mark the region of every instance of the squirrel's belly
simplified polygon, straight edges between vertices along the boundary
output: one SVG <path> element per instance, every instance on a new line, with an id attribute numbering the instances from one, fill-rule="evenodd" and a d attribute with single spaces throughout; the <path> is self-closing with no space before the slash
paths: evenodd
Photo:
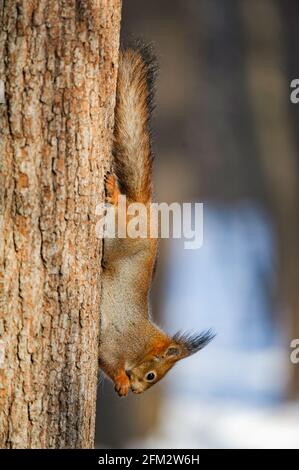
<path id="1" fill-rule="evenodd" d="M 102 308 L 101 315 L 101 325 L 100 329 L 102 334 L 107 328 L 108 324 L 108 320 L 107 315 L 103 310 Z"/>

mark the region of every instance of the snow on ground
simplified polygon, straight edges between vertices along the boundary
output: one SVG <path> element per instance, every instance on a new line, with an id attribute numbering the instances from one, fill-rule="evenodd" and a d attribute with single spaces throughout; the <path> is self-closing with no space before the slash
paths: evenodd
<path id="1" fill-rule="evenodd" d="M 126 447 L 133 448 L 213 448 L 299 448 L 299 404 L 277 406 L 260 408 L 220 402 L 204 402 L 180 399 L 179 398 L 166 401 L 160 420 L 160 425 L 156 432 L 144 440 L 130 442 Z"/>

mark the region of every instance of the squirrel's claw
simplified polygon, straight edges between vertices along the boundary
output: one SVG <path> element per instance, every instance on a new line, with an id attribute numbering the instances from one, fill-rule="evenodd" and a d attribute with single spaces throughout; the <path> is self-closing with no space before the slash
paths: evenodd
<path id="1" fill-rule="evenodd" d="M 127 396 L 128 393 L 130 388 L 130 384 L 125 384 L 119 385 L 121 384 L 116 384 L 115 386 L 115 390 L 118 394 L 120 397 Z"/>
<path id="2" fill-rule="evenodd" d="M 112 204 L 117 204 L 118 200 L 118 197 L 120 193 L 116 176 L 114 174 L 108 173 L 105 177 L 105 185 L 106 197 L 106 201 Z"/>
<path id="3" fill-rule="evenodd" d="M 115 378 L 115 390 L 118 394 L 120 396 L 125 396 L 128 394 L 130 387 L 130 381 L 128 377 L 125 372 L 126 371 L 121 371 Z"/>

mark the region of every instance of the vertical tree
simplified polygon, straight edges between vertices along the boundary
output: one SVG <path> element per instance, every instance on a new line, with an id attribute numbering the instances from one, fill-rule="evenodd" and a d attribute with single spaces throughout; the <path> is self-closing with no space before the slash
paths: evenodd
<path id="1" fill-rule="evenodd" d="M 0 82 L 4 91 L 0 105 L 0 151 L 2 168 L 1 197 L 1 269 L 0 354 L 0 447 L 15 448 L 38 448 L 89 447 L 93 446 L 96 397 L 100 293 L 101 241 L 95 236 L 96 206 L 103 199 L 103 176 L 110 163 L 119 39 L 121 0 L 0 0 Z"/>
<path id="2" fill-rule="evenodd" d="M 280 266 L 279 279 L 283 300 L 287 306 L 282 323 L 288 321 L 289 341 L 299 337 L 299 299 L 298 288 L 299 266 L 299 250 L 298 246 L 299 230 L 298 210 L 299 190 L 297 147 L 292 120 L 290 95 L 290 84 L 285 73 L 286 65 L 286 39 L 281 16 L 281 10 L 276 2 L 261 2 L 257 0 L 253 0 L 249 3 L 244 0 L 240 4 L 244 22 L 244 30 L 248 46 L 247 65 L 248 86 L 256 130 L 259 154 L 270 205 L 276 226 L 280 259 Z M 293 399 L 298 398 L 299 390 L 299 368 L 290 362 L 290 375 L 288 397 Z"/>

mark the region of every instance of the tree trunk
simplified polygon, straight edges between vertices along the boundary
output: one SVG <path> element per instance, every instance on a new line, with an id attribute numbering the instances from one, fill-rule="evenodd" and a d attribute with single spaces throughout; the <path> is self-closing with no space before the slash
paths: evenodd
<path id="1" fill-rule="evenodd" d="M 290 377 L 287 398 L 298 399 L 299 393 L 299 368 L 288 359 L 291 349 L 287 349 L 293 339 L 299 338 L 299 297 L 298 288 L 299 266 L 299 250 L 298 246 L 299 230 L 298 208 L 299 192 L 297 148 L 291 118 L 290 85 L 284 73 L 286 65 L 284 61 L 286 56 L 282 23 L 280 17 L 280 11 L 276 2 L 262 2 L 255 0 L 248 2 L 244 0 L 241 4 L 248 47 L 247 72 L 249 90 L 255 122 L 261 162 L 270 203 L 277 229 L 280 264 L 279 281 L 283 298 L 288 307 L 288 311 L 283 311 L 284 317 L 282 323 L 288 322 L 289 341 L 286 347 L 286 358 L 290 366 Z"/>
<path id="2" fill-rule="evenodd" d="M 1 200 L 1 257 L 2 271 L 0 329 L 0 448 L 84 448 L 93 446 L 98 363 L 101 250 L 101 241 L 96 236 L 96 205 L 103 200 L 103 178 L 110 161 L 118 54 L 121 0 L 0 0 L 0 80 L 6 93 L 0 103 L 0 144 L 2 165 Z"/>

